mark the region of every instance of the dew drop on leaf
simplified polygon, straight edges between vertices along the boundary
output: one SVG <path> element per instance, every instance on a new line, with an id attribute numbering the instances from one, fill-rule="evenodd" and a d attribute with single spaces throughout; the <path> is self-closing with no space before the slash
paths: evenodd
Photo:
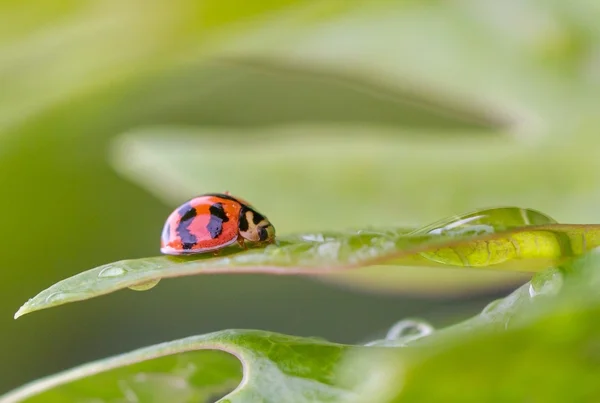
<path id="1" fill-rule="evenodd" d="M 505 299 L 498 299 L 491 302 L 487 305 L 484 308 L 481 313 L 481 315 L 486 315 L 493 314 L 500 306 L 504 300 Z"/>
<path id="2" fill-rule="evenodd" d="M 128 288 L 135 291 L 145 291 L 150 289 L 154 287 L 159 283 L 160 279 L 154 279 L 156 280 L 152 280 L 134 285 L 133 285 L 129 287 Z"/>
<path id="3" fill-rule="evenodd" d="M 68 294 L 61 292 L 54 292 L 46 297 L 46 303 L 49 303 L 57 301 L 64 299 L 68 296 Z"/>
<path id="4" fill-rule="evenodd" d="M 422 320 L 414 319 L 406 319 L 396 323 L 387 333 L 385 340 L 379 340 L 364 344 L 367 346 L 390 347 L 394 347 L 403 346 L 407 343 L 429 335 L 433 333 L 434 329 L 430 324 Z"/>
<path id="5" fill-rule="evenodd" d="M 413 234 L 429 234 L 458 236 L 487 234 L 505 230 L 511 228 L 530 225 L 548 224 L 557 223 L 554 219 L 544 214 L 534 210 L 512 207 L 504 207 L 502 208 L 496 208 L 479 210 L 464 214 L 450 217 L 441 220 L 434 223 L 413 231 Z"/>
<path id="6" fill-rule="evenodd" d="M 559 269 L 553 268 L 540 273 L 532 278 L 529 287 L 529 296 L 532 298 L 542 295 L 548 296 L 557 294 L 561 288 L 563 283 L 563 275 Z"/>
<path id="7" fill-rule="evenodd" d="M 432 333 L 434 329 L 430 324 L 426 322 L 421 320 L 411 319 L 407 319 L 401 321 L 397 323 L 392 327 L 391 327 L 386 336 L 386 340 L 396 340 L 409 337 L 410 339 L 421 337 L 428 335 Z"/>
<path id="8" fill-rule="evenodd" d="M 125 274 L 126 272 L 127 271 L 122 268 L 118 267 L 115 267 L 111 265 L 108 266 L 99 272 L 98 277 L 117 277 Z"/>

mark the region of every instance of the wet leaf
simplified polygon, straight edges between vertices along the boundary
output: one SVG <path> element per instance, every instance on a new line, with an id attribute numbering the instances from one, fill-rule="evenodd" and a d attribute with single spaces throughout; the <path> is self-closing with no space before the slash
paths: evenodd
<path id="1" fill-rule="evenodd" d="M 600 309 L 597 305 L 585 308 L 563 310 L 550 315 L 538 318 L 527 325 L 507 331 L 463 334 L 452 342 L 443 345 L 443 338 L 435 341 L 442 343 L 433 348 L 434 340 L 427 344 L 431 349 L 408 361 L 399 351 L 389 351 L 387 357 L 381 357 L 376 363 L 364 357 L 372 369 L 370 379 L 358 387 L 360 398 L 349 400 L 364 402 L 371 401 L 388 402 L 443 401 L 479 402 L 484 401 L 500 402 L 529 400 L 546 402 L 585 401 L 595 401 L 600 394 L 600 387 L 597 380 L 600 375 L 600 362 L 597 341 L 600 337 L 599 315 Z M 346 365 L 359 365 L 357 361 Z"/>
<path id="2" fill-rule="evenodd" d="M 549 402 L 576 401 L 591 401 L 599 394 L 600 359 L 596 342 L 600 336 L 600 298 L 597 293 L 600 253 L 596 251 L 568 263 L 561 269 L 551 269 L 537 274 L 532 281 L 505 298 L 491 304 L 480 315 L 450 328 L 435 330 L 427 323 L 414 319 L 403 320 L 391 328 L 385 340 L 374 341 L 364 346 L 341 345 L 314 338 L 302 338 L 261 331 L 231 330 L 170 342 L 84 365 L 28 384 L 0 398 L 1 403 L 32 402 L 64 402 L 84 399 L 116 402 L 125 399 L 139 401 L 161 398 L 174 402 L 211 401 L 223 396 L 219 402 L 279 401 L 282 395 L 299 402 L 399 402 L 420 400 L 433 401 L 453 399 L 464 401 L 510 401 L 534 398 Z M 243 363 L 244 377 L 241 383 L 240 366 L 235 357 Z"/>
<path id="3" fill-rule="evenodd" d="M 479 315 L 467 321 L 436 332 L 431 336 L 418 339 L 410 346 L 416 349 L 410 357 L 396 350 L 389 350 L 387 356 L 381 356 L 375 363 L 372 356 L 361 356 L 362 352 L 345 364 L 351 366 L 370 364 L 373 374 L 358 385 L 359 397 L 350 401 L 365 401 L 366 396 L 374 401 L 395 402 L 458 400 L 467 402 L 540 400 L 545 402 L 594 401 L 600 394 L 600 387 L 597 380 L 600 375 L 600 357 L 598 342 L 600 338 L 600 297 L 598 293 L 600 253 L 596 250 L 567 263 L 560 269 L 552 269 L 538 274 L 531 283 L 526 284 L 506 298 L 494 302 Z"/>
<path id="4" fill-rule="evenodd" d="M 554 222 L 551 218 L 533 210 L 508 207 L 468 213 L 463 216 L 456 216 L 434 225 L 410 232 L 405 229 L 368 229 L 359 231 L 301 234 L 278 237 L 277 244 L 241 251 L 235 247 L 228 248 L 218 258 L 210 254 L 177 257 L 163 256 L 114 262 L 81 273 L 57 283 L 26 302 L 15 315 L 15 319 L 27 313 L 80 300 L 84 300 L 126 288 L 147 289 L 156 284 L 159 279 L 211 273 L 260 273 L 290 275 L 323 275 L 373 265 L 386 265 L 390 271 L 396 266 L 410 266 L 482 268 L 535 272 L 582 253 L 600 244 L 600 225 L 578 225 L 562 224 L 526 225 L 533 223 Z"/>
<path id="5" fill-rule="evenodd" d="M 117 402 L 126 401 L 213 402 L 222 397 L 218 402 L 277 402 L 284 393 L 298 402 L 318 402 L 339 401 L 352 393 L 348 390 L 335 384 L 335 366 L 349 347 L 316 339 L 296 337 L 261 331 L 243 330 L 228 330 L 174 341 L 140 349 L 129 353 L 87 364 L 28 384 L 0 398 L 1 403 L 26 402 L 57 402 L 90 401 Z"/>

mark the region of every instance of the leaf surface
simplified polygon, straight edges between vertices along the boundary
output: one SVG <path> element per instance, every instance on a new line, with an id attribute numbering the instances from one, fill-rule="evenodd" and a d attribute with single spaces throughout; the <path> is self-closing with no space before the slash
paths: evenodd
<path id="1" fill-rule="evenodd" d="M 243 330 L 228 330 L 201 336 L 197 336 L 140 349 L 129 353 L 83 365 L 24 386 L 0 398 L 1 403 L 26 402 L 46 402 L 101 401 L 114 403 L 127 401 L 212 402 L 222 396 L 221 402 L 252 402 L 256 401 L 275 402 L 284 394 L 291 396 L 298 402 L 318 402 L 339 401 L 343 398 L 347 398 L 351 391 L 335 385 L 335 367 L 348 347 L 316 339 L 296 337 L 261 331 Z M 240 360 L 244 369 L 243 379 L 240 365 Z"/>
<path id="2" fill-rule="evenodd" d="M 88 299 L 126 288 L 145 290 L 157 284 L 160 279 L 201 274 L 230 273 L 261 273 L 291 275 L 321 275 L 375 265 L 384 265 L 394 271 L 394 266 L 461 267 L 474 269 L 483 268 L 535 272 L 580 254 L 600 244 L 600 225 L 541 224 L 528 226 L 523 224 L 554 222 L 551 218 L 534 210 L 507 207 L 480 211 L 452 217 L 435 224 L 410 232 L 405 229 L 373 229 L 348 232 L 314 233 L 278 237 L 277 244 L 241 251 L 229 247 L 220 257 L 205 254 L 179 257 L 163 256 L 113 262 L 81 273 L 61 281 L 43 291 L 23 305 L 16 314 L 15 318 L 27 313 L 71 302 Z"/>
<path id="3" fill-rule="evenodd" d="M 165 343 L 84 365 L 24 386 L 0 398 L 1 403 L 32 402 L 102 401 L 113 402 L 164 399 L 175 402 L 210 401 L 245 403 L 254 401 L 277 402 L 284 396 L 298 402 L 399 402 L 420 400 L 459 399 L 466 402 L 520 400 L 536 397 L 549 402 L 594 400 L 600 391 L 597 381 L 600 371 L 600 357 L 596 352 L 600 328 L 598 320 L 600 303 L 598 294 L 600 253 L 594 251 L 567 263 L 563 268 L 544 271 L 507 297 L 491 304 L 479 315 L 460 324 L 436 331 L 418 321 L 406 320 L 392 328 L 385 339 L 358 346 L 341 345 L 314 338 L 304 338 L 251 330 L 229 330 Z M 243 363 L 243 379 L 238 360 Z"/>
<path id="4" fill-rule="evenodd" d="M 411 346 L 422 350 L 411 360 L 397 350 L 390 350 L 386 357 L 380 357 L 375 364 L 369 356 L 354 358 L 357 362 L 349 361 L 347 366 L 355 366 L 368 361 L 376 373 L 358 383 L 359 397 L 349 401 L 366 401 L 366 397 L 383 402 L 398 402 L 456 400 L 468 402 L 540 400 L 546 402 L 581 401 L 595 401 L 600 395 L 600 386 L 597 381 L 600 374 L 600 356 L 597 342 L 600 338 L 600 298 L 598 292 L 600 281 L 600 253 L 596 250 L 567 263 L 559 269 L 550 269 L 535 276 L 531 283 L 525 284 L 506 298 L 493 302 L 478 316 L 415 341 Z"/>

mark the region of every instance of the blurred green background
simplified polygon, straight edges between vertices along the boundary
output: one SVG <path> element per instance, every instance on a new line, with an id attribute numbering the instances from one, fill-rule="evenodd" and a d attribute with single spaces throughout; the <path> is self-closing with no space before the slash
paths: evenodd
<path id="1" fill-rule="evenodd" d="M 600 5 L 590 1 L 364 1 L 120 1 L 110 0 L 41 2 L 0 0 L 0 209 L 3 216 L 0 306 L 0 358 L 11 367 L 0 365 L 0 393 L 29 380 L 87 361 L 154 343 L 227 328 L 255 328 L 307 336 L 321 336 L 338 342 L 363 342 L 379 336 L 396 321 L 407 316 L 421 316 L 439 327 L 466 318 L 528 276 L 459 270 L 371 269 L 318 281 L 303 278 L 258 276 L 203 276 L 165 281 L 146 293 L 126 291 L 13 320 L 12 315 L 25 300 L 56 281 L 112 260 L 157 255 L 162 222 L 174 207 L 194 194 L 227 190 L 250 201 L 271 218 L 279 233 L 387 226 L 417 226 L 472 209 L 508 205 L 536 208 L 565 223 L 600 223 L 599 201 L 600 90 Z"/>

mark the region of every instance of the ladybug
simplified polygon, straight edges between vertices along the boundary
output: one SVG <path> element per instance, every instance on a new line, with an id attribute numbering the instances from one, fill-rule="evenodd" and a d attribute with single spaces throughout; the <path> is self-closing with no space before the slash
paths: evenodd
<path id="1" fill-rule="evenodd" d="M 199 195 L 183 204 L 170 214 L 163 228 L 161 239 L 161 253 L 171 255 L 182 255 L 204 253 L 212 251 L 215 255 L 219 253 L 221 249 L 232 244 L 237 241 L 242 248 L 247 249 L 245 241 L 261 243 L 273 243 L 275 236 L 275 228 L 264 215 L 260 213 L 244 200 L 231 196 L 228 192 Z"/>

